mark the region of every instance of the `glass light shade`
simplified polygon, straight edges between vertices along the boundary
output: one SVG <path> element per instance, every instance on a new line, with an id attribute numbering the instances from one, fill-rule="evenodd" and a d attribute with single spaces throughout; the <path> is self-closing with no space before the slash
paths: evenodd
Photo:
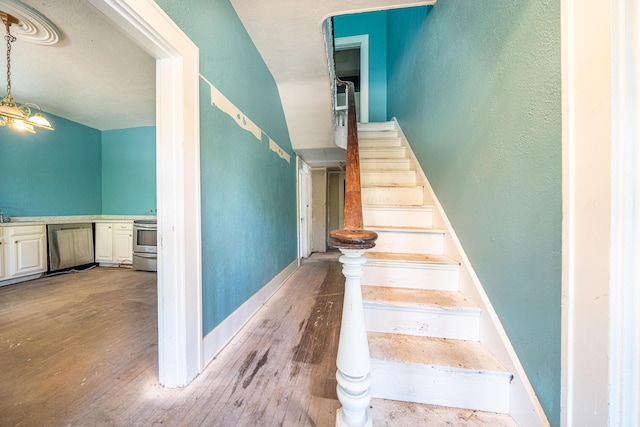
<path id="1" fill-rule="evenodd" d="M 34 116 L 30 117 L 27 121 L 28 124 L 41 128 L 49 130 L 54 130 L 50 123 L 42 113 L 38 112 Z"/>
<path id="2" fill-rule="evenodd" d="M 11 124 L 13 128 L 14 128 L 21 131 L 26 131 L 31 133 L 35 133 L 34 127 L 30 124 L 21 119 L 17 120 L 13 120 Z"/>

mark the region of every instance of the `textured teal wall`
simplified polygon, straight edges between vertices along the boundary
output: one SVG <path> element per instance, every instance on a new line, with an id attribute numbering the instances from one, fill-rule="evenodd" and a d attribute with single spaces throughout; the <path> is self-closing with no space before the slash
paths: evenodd
<path id="1" fill-rule="evenodd" d="M 369 121 L 387 121 L 387 56 L 386 11 L 373 12 L 338 16 L 334 17 L 334 34 L 335 38 L 369 34 Z"/>
<path id="2" fill-rule="evenodd" d="M 0 127 L 0 208 L 6 216 L 91 215 L 101 213 L 101 132 L 97 130 L 48 114 L 55 131 L 40 130 L 35 134 L 17 132 L 7 127 Z"/>
<path id="3" fill-rule="evenodd" d="M 156 136 L 155 127 L 141 127 L 106 131 L 102 132 L 102 213 L 112 215 L 135 215 L 155 213 L 156 205 Z"/>
<path id="4" fill-rule="evenodd" d="M 560 1 L 520 0 L 465 1 L 451 0 L 437 3 L 429 13 L 424 9 L 388 12 L 389 89 L 388 115 L 397 117 L 437 194 L 500 318 L 552 425 L 559 425 L 560 403 L 561 299 L 561 126 Z"/>
<path id="5" fill-rule="evenodd" d="M 295 162 L 281 103 L 275 82 L 228 0 L 206 1 L 159 0 L 158 4 L 166 11 L 200 49 L 200 73 L 213 84 L 250 119 L 292 156 L 289 164 L 270 150 L 266 142 L 261 142 L 237 125 L 233 119 L 210 104 L 209 86 L 201 80 L 201 158 L 203 266 L 203 332 L 209 332 L 296 258 L 297 244 L 296 221 L 296 177 Z"/>

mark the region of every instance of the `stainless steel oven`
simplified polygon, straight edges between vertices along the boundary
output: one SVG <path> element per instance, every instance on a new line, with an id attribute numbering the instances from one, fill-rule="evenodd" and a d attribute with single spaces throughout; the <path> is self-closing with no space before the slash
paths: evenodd
<path id="1" fill-rule="evenodd" d="M 157 271 L 157 220 L 134 220 L 133 225 L 133 270 Z"/>

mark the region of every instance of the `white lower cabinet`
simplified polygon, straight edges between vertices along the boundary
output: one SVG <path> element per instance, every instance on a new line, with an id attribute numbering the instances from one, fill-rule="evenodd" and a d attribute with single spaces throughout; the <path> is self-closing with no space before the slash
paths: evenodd
<path id="1" fill-rule="evenodd" d="M 132 263 L 133 226 L 132 222 L 117 222 L 113 223 L 95 223 L 95 261 L 99 263 L 112 264 Z"/>
<path id="2" fill-rule="evenodd" d="M 33 275 L 36 276 L 46 271 L 47 266 L 46 247 L 46 234 L 44 225 L 30 225 L 26 226 L 2 227 L 2 237 L 0 237 L 1 246 L 0 253 L 0 280 L 13 283 L 19 278 Z"/>
<path id="3" fill-rule="evenodd" d="M 5 275 L 4 258 L 5 246 L 3 234 L 3 229 L 4 228 L 0 227 L 0 281 L 5 279 Z"/>

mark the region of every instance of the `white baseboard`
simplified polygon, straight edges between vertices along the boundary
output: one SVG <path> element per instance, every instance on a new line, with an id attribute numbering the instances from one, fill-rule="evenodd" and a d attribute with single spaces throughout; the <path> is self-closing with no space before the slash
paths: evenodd
<path id="1" fill-rule="evenodd" d="M 298 259 L 296 259 L 279 273 L 248 300 L 237 309 L 208 334 L 203 339 L 202 352 L 203 350 L 203 370 L 213 359 L 229 342 L 242 328 L 247 322 L 262 306 L 298 268 Z"/>

